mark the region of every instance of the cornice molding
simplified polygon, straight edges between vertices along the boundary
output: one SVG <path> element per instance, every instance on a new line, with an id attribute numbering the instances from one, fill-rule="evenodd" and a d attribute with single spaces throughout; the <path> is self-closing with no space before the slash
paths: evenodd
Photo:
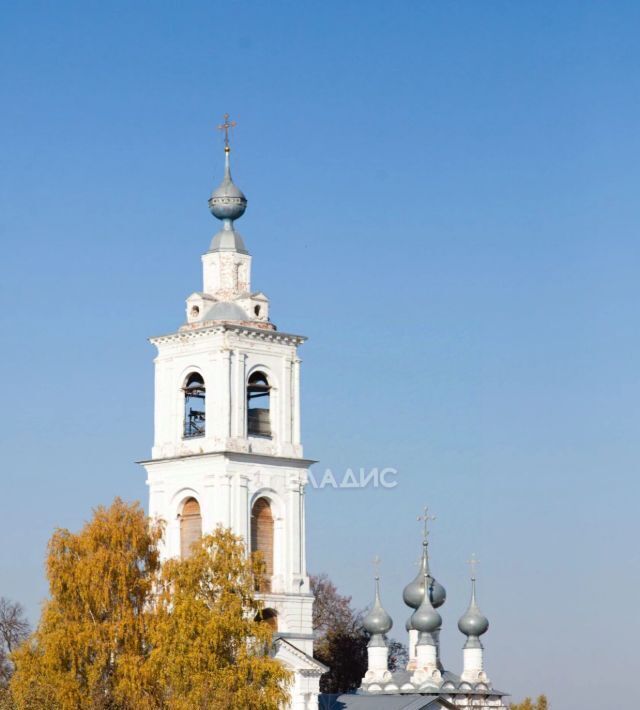
<path id="1" fill-rule="evenodd" d="M 150 337 L 148 341 L 156 346 L 167 343 L 178 343 L 198 339 L 212 334 L 229 332 L 255 340 L 266 342 L 276 342 L 287 344 L 299 345 L 308 340 L 305 336 L 246 326 L 222 323 L 216 325 L 200 327 L 196 329 L 180 330 L 173 333 Z"/>
<path id="2" fill-rule="evenodd" d="M 262 461 L 267 464 L 284 464 L 299 468 L 301 467 L 308 468 L 318 461 L 309 459 L 245 452 L 240 452 L 228 450 L 215 451 L 202 453 L 185 454 L 179 456 L 140 460 L 135 463 L 145 466 L 164 463 L 169 461 L 201 459 L 213 457 L 223 457 L 235 461 L 252 462 L 256 463 Z"/>

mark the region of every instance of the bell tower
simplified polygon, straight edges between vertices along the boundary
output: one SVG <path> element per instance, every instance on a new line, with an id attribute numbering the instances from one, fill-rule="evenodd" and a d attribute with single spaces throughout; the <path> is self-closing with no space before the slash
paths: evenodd
<path id="1" fill-rule="evenodd" d="M 150 460 L 143 461 L 149 488 L 149 515 L 165 520 L 164 559 L 188 554 L 191 543 L 200 535 L 212 531 L 221 524 L 244 538 L 248 552 L 260 551 L 265 559 L 267 575 L 261 593 L 265 606 L 264 618 L 276 629 L 278 653 L 296 672 L 291 708 L 306 710 L 317 708 L 318 681 L 324 667 L 313 659 L 312 600 L 306 568 L 304 496 L 311 462 L 304 458 L 300 435 L 300 361 L 297 350 L 306 338 L 277 330 L 270 319 L 268 298 L 261 292 L 251 290 L 251 257 L 234 223 L 246 212 L 247 198 L 231 179 L 229 129 L 236 124 L 226 116 L 221 128 L 224 132 L 224 177 L 209 199 L 210 212 L 223 223 L 203 257 L 203 289 L 187 297 L 185 322 L 177 331 L 149 339 L 156 348 L 155 373 L 154 441 Z"/>

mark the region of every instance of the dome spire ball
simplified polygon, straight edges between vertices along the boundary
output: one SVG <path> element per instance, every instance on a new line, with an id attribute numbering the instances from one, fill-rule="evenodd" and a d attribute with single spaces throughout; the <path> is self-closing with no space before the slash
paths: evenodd
<path id="1" fill-rule="evenodd" d="M 382 637 L 389 632 L 393 625 L 393 622 L 390 616 L 382 606 L 380 598 L 379 580 L 380 580 L 377 567 L 381 561 L 376 557 L 373 562 L 376 567 L 375 582 L 375 592 L 374 603 L 370 611 L 363 619 L 363 625 L 366 631 L 373 637 Z"/>
<path id="2" fill-rule="evenodd" d="M 223 123 L 216 127 L 224 133 L 225 171 L 221 184 L 213 191 L 209 200 L 209 207 L 212 214 L 222 221 L 222 230 L 214 237 L 211 247 L 211 251 L 226 250 L 247 252 L 241 237 L 234 229 L 233 222 L 244 214 L 247 204 L 247 199 L 240 189 L 235 185 L 231 177 L 230 160 L 229 130 L 236 126 L 236 121 L 229 121 L 229 114 L 225 114 Z"/>
<path id="3" fill-rule="evenodd" d="M 485 633 L 489 627 L 489 621 L 482 613 L 477 605 L 476 594 L 476 570 L 477 560 L 473 554 L 470 561 L 471 571 L 471 598 L 469 606 L 467 610 L 460 619 L 458 623 L 458 627 L 461 632 L 468 637 L 466 644 L 468 646 L 481 646 L 479 637 Z"/>

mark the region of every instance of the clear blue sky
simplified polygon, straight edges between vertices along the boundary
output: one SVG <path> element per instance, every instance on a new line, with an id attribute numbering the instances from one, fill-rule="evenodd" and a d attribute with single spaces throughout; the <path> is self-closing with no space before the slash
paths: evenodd
<path id="1" fill-rule="evenodd" d="M 216 228 L 205 201 L 221 174 L 220 138 L 213 129 L 225 110 L 237 117 L 234 176 L 250 200 L 241 230 L 254 256 L 254 286 L 268 293 L 278 327 L 311 337 L 303 349 L 303 431 L 307 455 L 322 461 L 315 470 L 392 466 L 399 470 L 396 489 L 308 492 L 309 569 L 327 572 L 359 607 L 371 600 L 371 556 L 382 556 L 383 596 L 403 639 L 402 586 L 413 577 L 420 544 L 416 516 L 425 501 L 438 513 L 432 538 L 434 572 L 448 589 L 442 650 L 447 666 L 460 669 L 462 638 L 454 626 L 469 596 L 465 561 L 473 550 L 480 557 L 480 603 L 492 622 L 485 644 L 488 670 L 495 683 L 516 696 L 547 691 L 558 710 L 582 710 L 635 689 L 638 635 L 639 361 L 640 4 L 633 2 L 470 0 L 386 2 L 210 2 L 28 2 L 5 5 L 0 33 L 0 170 L 2 439 L 0 594 L 24 601 L 34 619 L 46 590 L 41 569 L 46 541 L 55 526 L 78 528 L 94 506 L 120 496 L 147 502 L 143 471 L 132 462 L 149 455 L 152 427 L 152 349 L 145 337 L 172 330 L 182 322 L 185 296 L 200 287 L 200 257 Z"/>

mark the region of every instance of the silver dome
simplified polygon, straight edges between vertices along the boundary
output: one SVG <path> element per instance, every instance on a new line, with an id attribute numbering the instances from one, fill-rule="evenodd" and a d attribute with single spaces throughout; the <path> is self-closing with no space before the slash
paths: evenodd
<path id="1" fill-rule="evenodd" d="M 241 190 L 233 183 L 230 171 L 229 153 L 227 149 L 225 152 L 225 172 L 223 180 L 219 187 L 213 191 L 209 200 L 209 208 L 213 215 L 219 219 L 232 221 L 238 219 L 244 214 L 247 204 L 247 199 Z"/>
<path id="2" fill-rule="evenodd" d="M 384 635 L 392 628 L 393 622 L 390 616 L 382 606 L 379 594 L 379 581 L 376 577 L 376 588 L 374 605 L 369 612 L 363 619 L 363 625 L 366 631 L 372 635 Z"/>
<path id="3" fill-rule="evenodd" d="M 425 594 L 420 605 L 412 615 L 410 621 L 412 627 L 420 632 L 429 634 L 434 632 L 442 626 L 442 619 L 440 615 L 434 608 L 430 600 L 428 595 Z"/>
<path id="4" fill-rule="evenodd" d="M 233 227 L 233 223 L 226 219 L 223 223 L 223 228 L 213 238 L 210 247 L 210 251 L 233 251 L 248 254 L 242 237 Z"/>
<path id="5" fill-rule="evenodd" d="M 205 321 L 215 320 L 228 321 L 246 321 L 250 320 L 249 317 L 243 309 L 237 304 L 230 302 L 221 302 L 215 303 L 206 313 L 203 319 Z"/>
<path id="6" fill-rule="evenodd" d="M 423 551 L 421 568 L 415 579 L 406 586 L 403 591 L 403 599 L 406 605 L 416 610 L 420 605 L 424 596 L 425 582 L 425 572 L 429 581 L 430 600 L 434 608 L 438 608 L 442 606 L 446 599 L 446 590 L 434 577 L 429 574 L 427 558 L 427 547 L 423 543 Z"/>
<path id="7" fill-rule="evenodd" d="M 489 621 L 482 613 L 479 608 L 476 601 L 475 584 L 475 579 L 472 579 L 472 595 L 470 604 L 467 610 L 458 621 L 458 627 L 461 632 L 467 636 L 476 638 L 485 633 L 489 627 Z"/>

